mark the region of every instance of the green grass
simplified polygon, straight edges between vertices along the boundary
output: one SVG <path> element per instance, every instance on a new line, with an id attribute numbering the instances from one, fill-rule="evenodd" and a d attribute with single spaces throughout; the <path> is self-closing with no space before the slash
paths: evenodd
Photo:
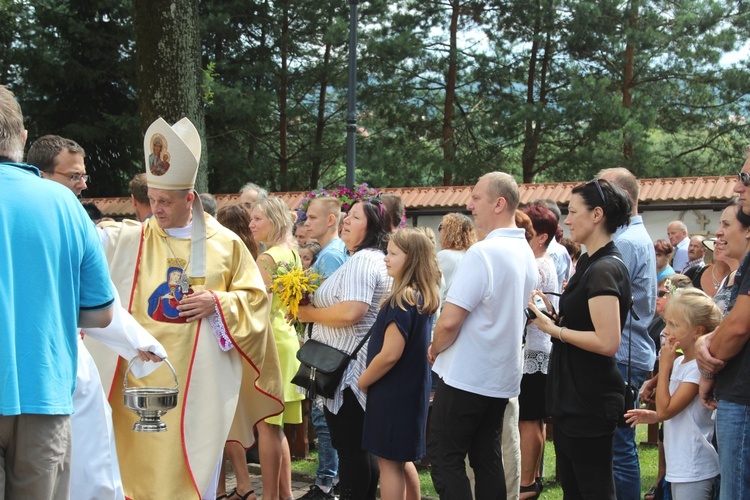
<path id="1" fill-rule="evenodd" d="M 563 498 L 562 490 L 555 480 L 555 454 L 553 444 L 549 441 L 545 443 L 544 466 L 544 479 L 545 487 L 541 499 L 558 500 Z M 642 495 L 646 493 L 656 480 L 658 461 L 658 455 L 657 448 L 653 446 L 639 446 L 639 451 L 641 470 L 641 485 Z M 317 467 L 317 454 L 313 451 L 307 459 L 293 462 L 291 469 L 314 477 Z M 419 470 L 422 495 L 438 498 L 433 486 L 429 470 Z M 646 440 L 647 428 L 644 424 L 637 427 L 636 438 L 639 443 Z"/>
<path id="2" fill-rule="evenodd" d="M 292 471 L 298 472 L 314 477 L 316 473 L 317 467 L 317 451 L 311 450 L 308 457 L 303 460 L 292 461 Z"/>

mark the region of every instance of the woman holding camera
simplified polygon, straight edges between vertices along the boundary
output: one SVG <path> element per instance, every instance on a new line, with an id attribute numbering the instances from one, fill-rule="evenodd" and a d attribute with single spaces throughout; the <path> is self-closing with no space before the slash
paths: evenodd
<path id="1" fill-rule="evenodd" d="M 617 228 L 628 223 L 631 212 L 631 203 L 625 193 L 605 180 L 596 179 L 573 189 L 566 220 L 572 239 L 586 247 L 587 253 L 582 256 L 560 299 L 560 309 L 554 320 L 544 315 L 529 300 L 529 308 L 537 317 L 532 321 L 539 329 L 552 337 L 553 348 L 549 364 L 546 391 L 547 408 L 554 422 L 554 440 L 559 478 L 566 498 L 615 499 L 613 472 L 613 439 L 618 420 L 624 413 L 624 382 L 616 364 L 615 357 L 631 301 L 628 270 L 611 238 Z M 540 292 L 534 293 L 543 296 L 547 308 L 552 311 L 550 301 Z"/>

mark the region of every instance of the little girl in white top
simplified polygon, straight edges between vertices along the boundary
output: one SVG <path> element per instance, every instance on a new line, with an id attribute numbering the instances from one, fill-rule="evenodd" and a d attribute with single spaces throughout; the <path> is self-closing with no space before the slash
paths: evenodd
<path id="1" fill-rule="evenodd" d="M 674 292 L 665 309 L 666 326 L 664 330 L 666 341 L 661 350 L 660 365 L 656 393 L 656 411 L 636 409 L 626 412 L 626 419 L 634 428 L 636 424 L 664 422 L 664 445 L 666 461 L 666 480 L 671 482 L 673 500 L 707 500 L 712 498 L 712 485 L 719 472 L 718 454 L 711 443 L 714 434 L 713 411 L 702 406 L 698 394 L 700 375 L 695 359 L 695 342 L 697 338 L 714 330 L 722 319 L 722 314 L 711 298 L 697 288 L 686 288 Z M 677 349 L 682 349 L 683 356 L 677 356 Z"/>

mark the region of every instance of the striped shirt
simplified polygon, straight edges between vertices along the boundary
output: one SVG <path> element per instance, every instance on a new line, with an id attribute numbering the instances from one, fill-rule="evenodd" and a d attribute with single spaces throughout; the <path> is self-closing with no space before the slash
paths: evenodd
<path id="1" fill-rule="evenodd" d="M 372 249 L 362 249 L 353 255 L 327 279 L 323 283 L 313 296 L 313 305 L 320 308 L 329 307 L 341 302 L 350 301 L 362 302 L 368 304 L 369 308 L 363 319 L 352 325 L 341 327 L 331 327 L 318 323 L 313 325 L 312 338 L 328 345 L 346 352 L 352 352 L 376 320 L 379 307 L 384 295 L 390 291 L 391 281 L 387 274 L 383 252 Z M 363 409 L 366 405 L 366 395 L 359 389 L 358 380 L 366 367 L 367 343 L 358 353 L 356 359 L 351 362 L 345 371 L 334 398 L 325 400 L 324 404 L 333 414 L 337 414 L 343 402 L 343 392 L 348 386 L 353 391 Z"/>

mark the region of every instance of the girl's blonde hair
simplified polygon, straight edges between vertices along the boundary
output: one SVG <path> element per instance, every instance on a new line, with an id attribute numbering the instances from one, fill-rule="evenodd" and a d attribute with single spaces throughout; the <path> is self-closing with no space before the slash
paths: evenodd
<path id="1" fill-rule="evenodd" d="M 434 245 L 423 232 L 415 229 L 406 228 L 393 232 L 389 240 L 407 255 L 400 276 L 394 280 L 393 286 L 390 294 L 385 298 L 383 303 L 389 302 L 392 307 L 398 306 L 405 311 L 404 302 L 411 306 L 417 306 L 421 313 L 434 314 L 439 306 L 439 288 L 440 274 Z M 419 308 L 418 299 L 421 294 L 423 305 Z"/>
<path id="2" fill-rule="evenodd" d="M 684 318 L 689 327 L 693 328 L 704 327 L 703 335 L 716 329 L 723 317 L 721 311 L 710 297 L 706 293 L 699 289 L 694 287 L 688 287 L 677 290 L 670 298 L 665 307 L 665 315 L 676 317 Z"/>
<path id="3" fill-rule="evenodd" d="M 272 225 L 272 230 L 269 232 L 267 244 L 271 246 L 281 243 L 287 243 L 294 248 L 298 245 L 292 234 L 293 227 L 296 220 L 296 214 L 290 210 L 281 197 L 269 196 L 252 204 L 251 211 L 257 209 L 267 217 Z"/>

